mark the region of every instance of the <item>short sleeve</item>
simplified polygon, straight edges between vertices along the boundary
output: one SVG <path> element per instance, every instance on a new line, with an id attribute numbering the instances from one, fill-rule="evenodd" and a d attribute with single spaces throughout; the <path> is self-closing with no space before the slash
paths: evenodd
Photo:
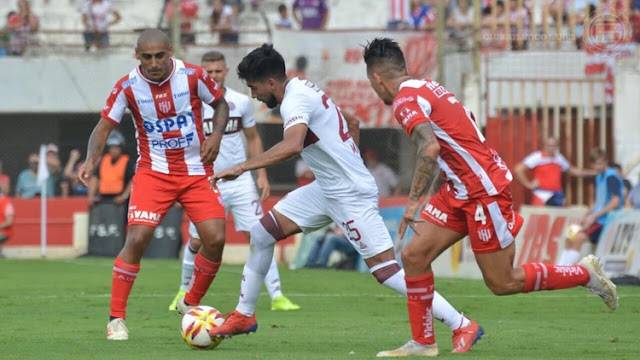
<path id="1" fill-rule="evenodd" d="M 557 155 L 558 163 L 561 167 L 562 171 L 565 172 L 569 170 L 570 169 L 570 165 L 568 161 L 562 154 L 559 154 Z"/>
<path id="2" fill-rule="evenodd" d="M 242 115 L 242 124 L 243 128 L 248 128 L 256 126 L 256 122 L 255 121 L 253 107 L 251 101 L 248 97 L 246 97 L 244 107 L 244 111 Z"/>
<path id="3" fill-rule="evenodd" d="M 208 73 L 199 67 L 196 73 L 198 76 L 198 90 L 197 88 L 198 97 L 206 104 L 213 106 L 223 95 L 222 88 L 210 77 Z"/>
<path id="4" fill-rule="evenodd" d="M 540 152 L 537 151 L 530 154 L 523 160 L 523 164 L 529 169 L 531 169 L 535 168 L 538 164 L 540 157 Z"/>
<path id="5" fill-rule="evenodd" d="M 609 176 L 606 181 L 607 185 L 607 189 L 609 193 L 609 194 L 617 196 L 621 193 L 620 184 L 619 180 L 614 176 Z"/>
<path id="6" fill-rule="evenodd" d="M 429 116 L 431 112 L 431 104 L 424 98 L 410 94 L 404 94 L 400 93 L 393 102 L 394 115 L 396 119 L 408 135 L 411 135 L 412 130 L 417 124 L 430 121 Z"/>
<path id="7" fill-rule="evenodd" d="M 282 103 L 280 111 L 284 122 L 284 131 L 295 125 L 303 123 L 308 126 L 312 110 L 311 102 L 303 94 L 296 94 L 288 98 Z"/>
<path id="8" fill-rule="evenodd" d="M 101 113 L 101 117 L 106 119 L 113 123 L 118 126 L 121 121 L 125 111 L 127 109 L 128 105 L 125 92 L 122 85 L 125 79 L 121 79 L 114 87 L 111 92 L 107 99 L 106 104 Z"/>

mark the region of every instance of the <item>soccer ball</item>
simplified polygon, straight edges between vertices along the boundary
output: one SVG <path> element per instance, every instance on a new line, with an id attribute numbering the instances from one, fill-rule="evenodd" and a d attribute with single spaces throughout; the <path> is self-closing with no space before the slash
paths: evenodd
<path id="1" fill-rule="evenodd" d="M 188 311 L 183 317 L 180 328 L 182 338 L 187 345 L 195 349 L 212 349 L 218 346 L 221 342 L 222 338 L 211 339 L 208 332 L 214 327 L 221 326 L 224 322 L 224 316 L 216 309 L 209 306 L 197 306 Z"/>

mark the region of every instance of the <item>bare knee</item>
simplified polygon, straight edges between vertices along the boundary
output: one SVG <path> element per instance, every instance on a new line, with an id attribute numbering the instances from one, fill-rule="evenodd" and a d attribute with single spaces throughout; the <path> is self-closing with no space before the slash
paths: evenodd
<path id="1" fill-rule="evenodd" d="M 485 277 L 484 282 L 494 295 L 501 296 L 510 295 L 522 292 L 524 285 L 524 277 L 521 278 L 520 274 L 518 273 L 518 269 L 512 269 L 509 273 L 502 276 Z"/>
<path id="2" fill-rule="evenodd" d="M 202 241 L 198 238 L 192 238 L 194 237 L 190 238 L 190 242 L 189 244 L 192 249 L 197 250 L 202 246 Z"/>
<path id="3" fill-rule="evenodd" d="M 225 233 L 222 231 L 214 231 L 206 235 L 206 239 L 200 239 L 200 246 L 208 250 L 218 249 L 224 246 L 225 240 Z"/>
<path id="4" fill-rule="evenodd" d="M 425 268 L 429 266 L 431 262 L 426 252 L 418 251 L 406 247 L 401 251 L 401 256 L 403 267 L 413 269 L 425 267 Z"/>

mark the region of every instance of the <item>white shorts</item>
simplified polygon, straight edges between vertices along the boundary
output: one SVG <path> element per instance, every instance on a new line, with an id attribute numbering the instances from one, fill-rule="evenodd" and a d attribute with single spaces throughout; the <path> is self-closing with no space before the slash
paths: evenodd
<path id="1" fill-rule="evenodd" d="M 263 216 L 263 212 L 262 208 L 253 178 L 249 177 L 248 180 L 240 178 L 233 181 L 218 183 L 218 188 L 222 196 L 225 207 L 226 216 L 228 216 L 228 212 L 231 211 L 234 221 L 235 231 L 250 231 L 251 227 Z M 190 222 L 189 231 L 190 237 L 200 238 L 194 224 Z"/>
<path id="2" fill-rule="evenodd" d="M 275 205 L 274 209 L 294 222 L 306 233 L 314 231 L 334 222 L 339 226 L 363 259 L 368 259 L 393 247 L 393 242 L 378 209 L 378 196 L 354 197 L 343 198 L 339 200 L 326 197 L 315 180 L 310 184 L 299 188 L 288 194 Z"/>

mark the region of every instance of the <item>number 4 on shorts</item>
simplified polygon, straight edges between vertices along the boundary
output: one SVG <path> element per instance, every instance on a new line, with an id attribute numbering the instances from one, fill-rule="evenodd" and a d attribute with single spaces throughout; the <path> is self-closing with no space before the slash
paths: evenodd
<path id="1" fill-rule="evenodd" d="M 486 217 L 482 204 L 478 203 L 476 208 L 474 220 L 477 221 L 479 221 L 483 224 L 481 225 L 486 225 Z"/>

